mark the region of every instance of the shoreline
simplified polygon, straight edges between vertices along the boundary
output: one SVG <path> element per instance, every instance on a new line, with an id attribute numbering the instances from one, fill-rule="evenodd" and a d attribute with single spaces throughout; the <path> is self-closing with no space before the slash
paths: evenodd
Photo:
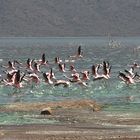
<path id="1" fill-rule="evenodd" d="M 11 139 L 18 140 L 28 140 L 26 139 L 35 140 L 45 140 L 43 139 L 52 140 L 52 139 L 55 140 L 61 139 L 60 140 L 66 139 L 71 140 L 87 140 L 94 139 L 92 140 L 103 139 L 113 139 L 117 140 L 118 139 L 125 140 L 136 139 L 140 139 L 140 137 L 139 132 L 136 132 L 126 131 L 123 129 L 120 130 L 120 128 L 117 129 L 113 128 L 105 128 L 90 126 L 85 126 L 85 124 L 83 125 L 41 125 L 32 125 L 14 126 L 1 126 L 0 129 L 0 139 L 5 140 L 13 140 Z"/>
<path id="2" fill-rule="evenodd" d="M 102 106 L 91 100 L 80 100 L 76 101 L 65 101 L 59 102 L 41 103 L 31 104 L 17 103 L 10 105 L 6 105 L 2 110 L 1 106 L 0 111 L 4 111 L 8 112 L 12 111 L 25 111 L 29 112 L 36 111 L 37 116 L 35 117 L 38 119 L 47 120 L 55 120 L 58 122 L 50 125 L 49 123 L 43 124 L 35 124 L 13 125 L 0 125 L 0 139 L 3 140 L 28 140 L 26 139 L 33 140 L 45 140 L 43 139 L 52 140 L 61 140 L 65 139 L 70 140 L 88 140 L 107 139 L 105 140 L 112 139 L 128 140 L 133 139 L 140 139 L 140 134 L 139 136 L 140 128 L 140 113 L 132 114 L 134 113 L 119 113 L 103 111 Z M 47 106 L 52 108 L 52 115 L 40 115 L 39 112 L 42 109 Z M 94 106 L 97 109 L 99 110 L 94 110 Z"/>
<path id="3" fill-rule="evenodd" d="M 94 121 L 99 122 L 97 121 L 108 121 L 112 122 L 115 120 L 108 120 L 109 118 L 106 120 L 102 120 L 98 119 L 97 120 L 98 116 L 103 118 L 102 114 L 96 114 L 95 116 L 94 114 L 94 118 L 93 122 L 89 121 L 83 121 L 79 122 L 73 121 L 72 123 L 71 117 L 68 121 L 64 120 L 64 122 L 59 124 L 49 124 L 41 125 L 43 124 L 14 125 L 2 125 L 0 128 L 0 139 L 3 140 L 13 140 L 11 139 L 18 140 L 28 140 L 26 139 L 35 140 L 45 140 L 43 139 L 52 140 L 56 140 L 60 139 L 61 140 L 65 139 L 72 140 L 87 140 L 94 139 L 92 140 L 103 139 L 116 139 L 114 140 L 120 139 L 124 140 L 135 139 L 140 139 L 140 137 L 139 133 L 140 129 L 136 131 L 134 131 L 134 127 L 136 129 L 137 124 L 140 120 L 135 120 L 133 125 L 125 125 L 121 123 L 117 126 L 113 126 L 105 125 L 105 123 L 95 123 Z M 67 117 L 66 115 L 65 113 L 65 117 Z M 90 118 L 90 117 L 91 116 L 87 117 Z"/>

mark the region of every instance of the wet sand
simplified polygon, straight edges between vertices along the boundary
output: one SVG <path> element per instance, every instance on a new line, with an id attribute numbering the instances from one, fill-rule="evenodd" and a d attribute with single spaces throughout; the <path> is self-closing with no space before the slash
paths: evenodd
<path id="1" fill-rule="evenodd" d="M 103 111 L 102 106 L 93 101 L 89 100 L 80 100 L 78 101 L 70 101 L 58 102 L 44 103 L 26 104 L 18 103 L 10 105 L 6 105 L 0 108 L 0 111 L 4 111 L 8 112 L 12 111 L 25 111 L 30 112 L 35 111 L 37 115 L 38 119 L 45 119 L 56 120 L 57 123 L 51 124 L 45 124 L 17 125 L 1 125 L 0 130 L 0 139 L 3 140 L 45 140 L 43 139 L 52 140 L 89 140 L 106 139 L 106 140 L 110 139 L 121 140 L 140 139 L 140 113 L 119 113 Z M 40 110 L 46 107 L 50 107 L 52 110 L 52 115 L 40 115 Z"/>

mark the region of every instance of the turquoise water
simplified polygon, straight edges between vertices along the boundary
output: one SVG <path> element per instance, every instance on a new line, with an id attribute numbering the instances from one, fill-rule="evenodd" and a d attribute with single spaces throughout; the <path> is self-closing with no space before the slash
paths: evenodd
<path id="1" fill-rule="evenodd" d="M 48 72 L 51 67 L 53 67 L 53 71 L 55 72 L 58 79 L 64 78 L 62 73 L 58 72 L 57 66 L 53 64 L 55 56 L 59 56 L 63 61 L 69 59 L 68 55 L 69 56 L 75 54 L 79 45 L 81 44 L 84 55 L 83 59 L 79 59 L 74 62 L 66 62 L 66 68 L 68 69 L 70 64 L 74 64 L 77 71 L 87 70 L 91 71 L 91 67 L 93 64 L 102 63 L 102 60 L 109 61 L 112 66 L 111 74 L 111 78 L 108 80 L 93 81 L 92 75 L 88 83 L 88 87 L 84 88 L 74 84 L 67 88 L 61 86 L 55 87 L 47 85 L 42 81 L 39 85 L 27 85 L 21 89 L 17 89 L 8 86 L 0 85 L 0 105 L 9 104 L 20 102 L 40 102 L 55 101 L 59 101 L 67 99 L 92 99 L 98 102 L 106 105 L 104 109 L 105 111 L 109 111 L 138 112 L 140 105 L 140 83 L 128 86 L 121 82 L 118 78 L 118 72 L 130 68 L 130 66 L 134 61 L 140 63 L 140 37 L 113 37 L 112 39 L 116 41 L 120 45 L 114 46 L 109 45 L 109 41 L 108 37 L 70 37 L 72 38 L 67 37 L 63 38 L 64 37 L 36 38 L 7 38 L 0 38 L 0 65 L 6 64 L 10 60 L 17 60 L 25 64 L 28 58 L 34 59 L 40 59 L 43 52 L 46 54 L 46 59 L 50 62 L 50 66 L 43 68 L 43 72 L 44 71 Z M 8 114 L 4 113 L 0 113 L 0 124 L 3 124 L 4 119 L 6 116 L 8 121 L 5 122 L 5 124 L 23 123 L 34 123 L 34 120 L 27 117 L 19 113 L 12 113 Z M 0 69 L 0 74 L 4 77 L 3 68 Z M 39 119 L 35 122 L 41 123 Z M 14 119 L 8 119 L 9 116 Z M 67 76 L 68 72 L 65 73 Z"/>

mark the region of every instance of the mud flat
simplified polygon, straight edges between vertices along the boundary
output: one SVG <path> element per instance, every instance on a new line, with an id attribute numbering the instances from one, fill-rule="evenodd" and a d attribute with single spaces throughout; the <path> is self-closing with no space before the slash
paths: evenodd
<path id="1" fill-rule="evenodd" d="M 77 101 L 65 101 L 59 102 L 37 103 L 17 103 L 8 105 L 4 105 L 0 107 L 0 112 L 14 112 L 19 111 L 30 112 L 36 114 L 35 118 L 40 119 L 44 119 L 55 120 L 53 124 L 46 123 L 42 124 L 37 124 L 7 125 L 0 125 L 0 139 L 3 140 L 45 140 L 43 139 L 52 140 L 89 140 L 106 139 L 125 140 L 136 139 L 136 140 L 140 139 L 140 113 L 135 113 L 110 112 L 102 110 L 102 105 L 98 104 L 94 101 L 90 100 L 79 100 Z M 51 108 L 53 114 L 49 115 L 40 115 L 40 110 L 47 107 Z"/>

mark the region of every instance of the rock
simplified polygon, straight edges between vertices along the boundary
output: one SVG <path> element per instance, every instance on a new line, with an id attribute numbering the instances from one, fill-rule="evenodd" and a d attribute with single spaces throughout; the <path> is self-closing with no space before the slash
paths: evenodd
<path id="1" fill-rule="evenodd" d="M 44 115 L 52 115 L 52 109 L 49 107 L 47 108 L 42 109 L 41 113 L 39 114 Z"/>

